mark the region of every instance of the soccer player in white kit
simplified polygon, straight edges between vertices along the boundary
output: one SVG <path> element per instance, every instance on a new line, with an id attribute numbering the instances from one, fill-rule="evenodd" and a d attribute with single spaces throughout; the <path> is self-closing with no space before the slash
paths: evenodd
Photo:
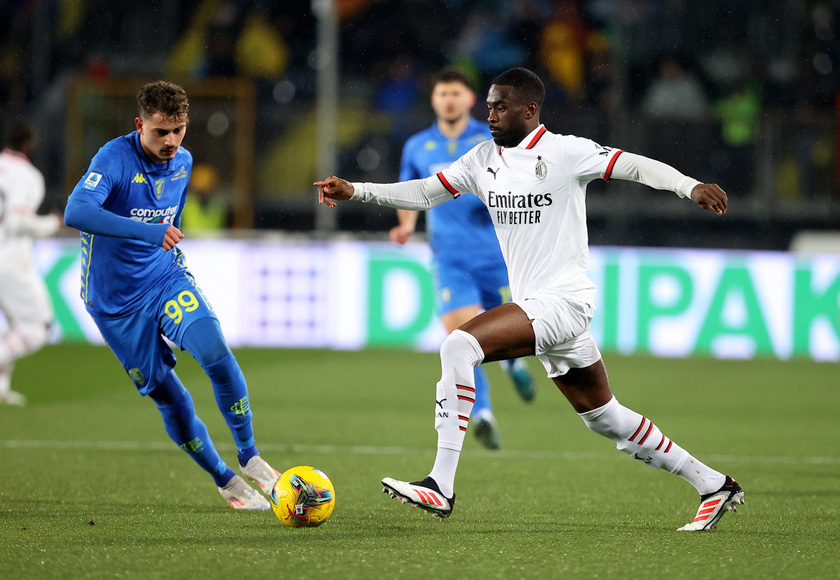
<path id="1" fill-rule="evenodd" d="M 596 286 L 588 278 L 588 243 L 585 206 L 585 184 L 597 178 L 631 180 L 674 193 L 722 216 L 727 209 L 727 196 L 718 185 L 701 183 L 660 162 L 577 137 L 552 134 L 538 120 L 546 90 L 538 76 L 525 68 L 514 68 L 495 78 L 487 96 L 491 139 L 476 146 L 447 169 L 432 177 L 395 184 L 350 183 L 334 176 L 318 182 L 320 202 L 334 208 L 335 201 L 349 199 L 405 209 L 426 209 L 470 191 L 481 199 L 490 212 L 508 269 L 513 301 L 480 314 L 449 335 L 440 350 L 442 373 L 435 396 L 435 426 L 438 433 L 437 455 L 431 473 L 421 481 L 382 480 L 385 492 L 445 519 L 454 508 L 454 479 L 474 399 L 473 368 L 484 362 L 535 355 L 589 429 L 613 441 L 618 449 L 655 469 L 664 468 L 692 484 L 702 499 L 693 521 L 678 529 L 689 532 L 713 529 L 724 513 L 744 502 L 744 491 L 734 479 L 705 465 L 662 433 L 651 420 L 621 405 L 613 395 L 602 358 L 590 332 Z"/>
<path id="2" fill-rule="evenodd" d="M 37 139 L 30 126 L 16 122 L 9 130 L 5 148 L 0 153 L 0 308 L 7 322 L 0 336 L 0 403 L 22 406 L 27 402 L 25 396 L 11 389 L 11 377 L 15 361 L 40 349 L 48 339 L 53 310 L 46 286 L 34 267 L 32 256 L 33 239 L 51 235 L 58 229 L 60 221 L 56 215 L 39 216 L 36 212 L 43 200 L 45 192 L 44 177 L 30 160 Z"/>

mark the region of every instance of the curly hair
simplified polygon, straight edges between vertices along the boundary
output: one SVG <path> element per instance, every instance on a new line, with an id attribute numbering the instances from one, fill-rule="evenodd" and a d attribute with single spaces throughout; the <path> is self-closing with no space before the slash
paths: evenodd
<path id="1" fill-rule="evenodd" d="M 187 121 L 189 106 L 187 95 L 183 88 L 173 83 L 159 80 L 144 85 L 137 94 L 138 115 L 142 118 L 148 118 L 159 112 L 166 118 L 181 121 Z"/>
<path id="2" fill-rule="evenodd" d="M 519 67 L 507 70 L 496 77 L 491 84 L 508 86 L 512 87 L 516 96 L 525 103 L 534 102 L 541 107 L 545 98 L 545 88 L 543 83 L 537 74 L 527 69 Z"/>

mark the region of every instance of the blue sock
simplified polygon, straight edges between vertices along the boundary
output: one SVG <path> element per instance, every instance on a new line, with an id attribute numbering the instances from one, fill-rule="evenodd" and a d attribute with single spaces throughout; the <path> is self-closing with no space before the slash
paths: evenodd
<path id="1" fill-rule="evenodd" d="M 155 403 L 162 417 L 166 431 L 170 438 L 206 471 L 212 476 L 217 486 L 224 486 L 235 474 L 223 461 L 216 450 L 204 424 L 196 415 L 192 398 L 173 370 L 165 378 L 149 395 Z"/>
<path id="2" fill-rule="evenodd" d="M 486 411 L 492 412 L 490 397 L 490 385 L 485 372 L 482 366 L 477 366 L 474 371 L 476 392 L 475 401 L 472 411 L 472 416 L 478 416 L 479 412 Z"/>
<path id="3" fill-rule="evenodd" d="M 238 461 L 241 466 L 245 466 L 252 457 L 260 455 L 255 444 L 249 447 L 238 451 Z"/>
<path id="4" fill-rule="evenodd" d="M 218 406 L 233 436 L 236 446 L 239 451 L 247 450 L 255 445 L 252 424 L 252 414 L 245 379 L 235 357 L 232 353 L 215 364 L 205 366 L 204 369 L 212 383 Z"/>
<path id="5" fill-rule="evenodd" d="M 248 460 L 257 452 L 249 450 L 255 446 L 252 425 L 252 416 L 246 381 L 234 355 L 230 350 L 224 338 L 218 320 L 214 318 L 203 318 L 193 323 L 187 330 L 182 341 L 182 347 L 195 357 L 211 381 L 218 406 L 233 436 L 238 451 L 246 455 Z"/>

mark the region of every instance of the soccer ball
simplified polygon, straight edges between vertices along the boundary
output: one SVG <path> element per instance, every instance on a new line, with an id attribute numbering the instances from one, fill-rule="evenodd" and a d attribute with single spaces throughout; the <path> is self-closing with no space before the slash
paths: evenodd
<path id="1" fill-rule="evenodd" d="M 275 515 L 286 525 L 292 527 L 317 527 L 329 518 L 335 506 L 335 492 L 332 482 L 326 474 L 319 470 L 310 466 L 297 466 L 284 472 L 275 484 L 270 495 L 271 504 Z"/>

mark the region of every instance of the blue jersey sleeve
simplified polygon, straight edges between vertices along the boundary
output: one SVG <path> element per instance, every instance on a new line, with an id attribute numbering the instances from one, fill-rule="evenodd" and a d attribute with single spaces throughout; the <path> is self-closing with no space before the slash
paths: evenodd
<path id="1" fill-rule="evenodd" d="M 148 224 L 115 214 L 102 207 L 115 186 L 114 177 L 122 174 L 122 162 L 103 148 L 97 154 L 93 159 L 88 173 L 76 186 L 68 199 L 64 215 L 64 221 L 67 226 L 91 234 L 139 240 L 161 247 L 169 224 Z"/>

